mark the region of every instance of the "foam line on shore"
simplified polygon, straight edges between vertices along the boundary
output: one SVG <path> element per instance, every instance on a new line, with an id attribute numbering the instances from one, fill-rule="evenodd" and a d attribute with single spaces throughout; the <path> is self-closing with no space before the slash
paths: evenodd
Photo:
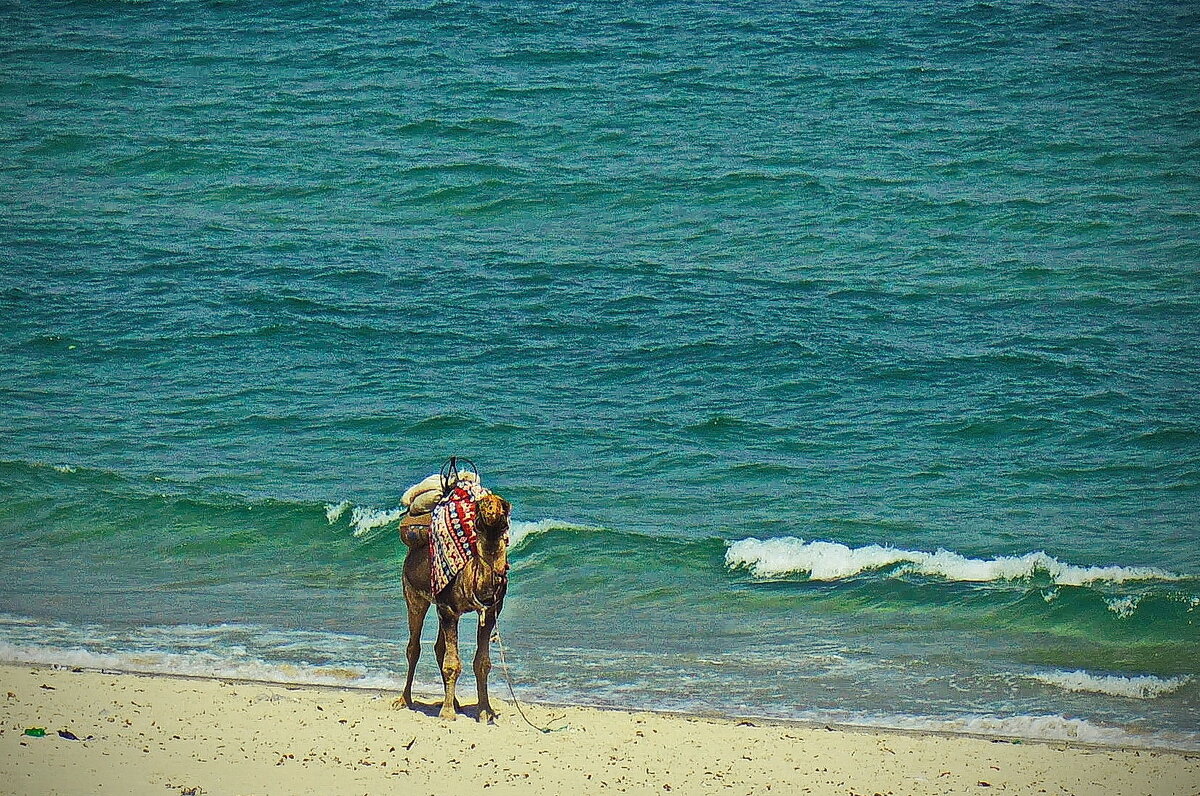
<path id="1" fill-rule="evenodd" d="M 253 659 L 234 660 L 207 653 L 180 654 L 154 650 L 100 653 L 85 650 L 0 643 L 0 664 L 37 665 L 58 668 L 252 682 L 277 685 L 331 687 L 373 691 L 398 692 L 403 689 L 403 678 L 397 673 L 341 663 L 323 665 L 267 662 Z M 769 721 L 819 726 L 829 724 L 851 727 L 1023 739 L 1033 741 L 1065 741 L 1100 746 L 1189 750 L 1200 749 L 1196 738 L 1166 734 L 1140 735 L 1119 727 L 1102 725 L 1083 719 L 1054 714 L 1012 715 L 915 716 L 900 714 L 844 714 L 804 713 L 791 718 L 769 717 Z M 1130 690 L 1139 686 L 1152 690 L 1151 678 L 1131 678 Z M 552 699 L 546 704 L 574 704 Z M 1169 684 L 1159 681 L 1161 689 Z"/>

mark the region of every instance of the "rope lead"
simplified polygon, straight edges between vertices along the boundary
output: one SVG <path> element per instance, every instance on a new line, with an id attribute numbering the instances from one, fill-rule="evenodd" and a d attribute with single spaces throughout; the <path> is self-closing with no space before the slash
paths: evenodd
<path id="1" fill-rule="evenodd" d="M 505 657 L 504 648 L 498 629 L 494 629 L 492 638 L 497 644 L 500 657 L 500 662 L 513 703 L 523 720 L 532 728 L 545 734 L 566 729 L 566 727 L 559 728 L 543 727 L 534 724 L 525 714 L 515 695 L 509 670 Z M 561 716 L 550 720 L 549 725 L 561 720 L 566 716 Z"/>

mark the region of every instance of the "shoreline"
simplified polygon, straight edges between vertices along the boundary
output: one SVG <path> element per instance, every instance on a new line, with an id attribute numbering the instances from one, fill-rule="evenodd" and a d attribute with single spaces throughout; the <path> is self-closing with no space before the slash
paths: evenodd
<path id="1" fill-rule="evenodd" d="M 1100 750 L 1133 750 L 1170 752 L 1185 755 L 1200 755 L 1200 748 L 1179 742 L 1173 745 L 1167 736 L 1131 734 L 1121 728 L 1112 728 L 1111 732 L 1124 736 L 1113 739 L 1078 737 L 1063 729 L 1063 734 L 1023 734 L 996 730 L 949 727 L 954 719 L 922 716 L 897 716 L 897 723 L 890 724 L 884 719 L 876 722 L 827 717 L 804 718 L 752 713 L 728 713 L 716 710 L 655 709 L 642 706 L 622 707 L 600 703 L 576 702 L 542 698 L 535 701 L 517 700 L 522 705 L 535 705 L 549 710 L 558 708 L 643 713 L 686 719 L 696 718 L 715 721 L 750 721 L 760 725 L 775 725 L 805 729 L 833 729 L 852 732 L 876 732 L 923 736 L 961 737 L 1021 744 L 1063 744 Z M 30 667 L 58 671 L 169 678 L 184 680 L 217 681 L 225 683 L 339 691 L 345 690 L 392 698 L 400 694 L 401 682 L 359 684 L 357 673 L 335 667 L 318 669 L 324 672 L 344 672 L 348 679 L 338 682 L 323 682 L 306 679 L 280 679 L 233 673 L 171 672 L 156 668 L 144 669 L 84 663 L 64 663 L 38 658 L 0 658 L 0 667 Z M 504 681 L 502 668 L 497 664 L 492 674 L 491 691 L 493 699 L 500 697 L 505 704 L 512 705 L 513 699 Z M 440 694 L 421 691 L 422 683 L 416 682 L 413 691 L 421 698 L 440 701 Z M 1022 718 L 1072 721 L 1061 716 L 1047 714 L 1018 717 Z M 963 719 L 978 718 L 1003 724 L 1004 719 L 981 714 Z M 466 672 L 466 681 L 473 684 L 473 675 Z M 907 727 L 901 720 L 910 720 Z"/>
<path id="2" fill-rule="evenodd" d="M 994 788 L 1010 793 L 1200 793 L 1200 753 L 845 725 L 819 725 L 775 719 L 744 719 L 520 702 L 532 723 L 553 728 L 542 733 L 525 725 L 498 678 L 493 679 L 493 700 L 501 714 L 496 725 L 481 726 L 471 718 L 472 703 L 454 723 L 438 720 L 433 695 L 420 694 L 417 710 L 393 710 L 391 690 L 328 685 L 301 685 L 183 675 L 104 671 L 0 662 L 0 692 L 6 707 L 0 733 L 0 778 L 21 793 L 218 793 L 427 792 L 545 793 L 606 791 L 632 793 L 759 793 L 771 790 L 800 793 L 979 793 Z M 46 729 L 44 738 L 24 735 L 33 726 Z"/>

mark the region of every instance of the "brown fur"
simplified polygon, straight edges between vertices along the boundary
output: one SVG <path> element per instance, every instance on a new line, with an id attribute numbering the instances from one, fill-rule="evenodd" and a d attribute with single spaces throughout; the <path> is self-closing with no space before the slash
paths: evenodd
<path id="1" fill-rule="evenodd" d="M 416 663 L 419 659 L 421 630 L 430 605 L 436 605 L 440 625 L 434 652 L 446 687 L 440 717 L 451 720 L 457 716 L 455 686 L 462 668 L 458 650 L 458 624 L 462 614 L 477 611 L 479 619 L 474 670 L 477 685 L 479 722 L 487 723 L 496 716 L 488 698 L 487 679 L 491 668 L 490 639 L 502 607 L 507 585 L 507 537 L 511 505 L 498 495 L 486 495 L 478 502 L 477 530 L 478 544 L 474 556 L 439 595 L 431 594 L 431 566 L 428 540 L 430 516 L 406 517 L 401 521 L 400 534 L 408 548 L 403 568 L 403 587 L 408 610 L 410 636 L 407 648 L 408 671 L 403 696 L 394 703 L 396 707 L 413 707 L 411 691 Z"/>

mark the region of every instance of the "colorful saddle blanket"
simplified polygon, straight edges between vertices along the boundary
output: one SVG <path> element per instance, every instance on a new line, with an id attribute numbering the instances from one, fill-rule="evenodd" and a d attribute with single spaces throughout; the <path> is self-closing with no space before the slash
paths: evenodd
<path id="1" fill-rule="evenodd" d="M 459 481 L 438 503 L 433 510 L 430 529 L 431 581 L 432 595 L 438 595 L 464 567 L 474 553 L 477 538 L 476 533 L 477 501 L 491 492 L 478 483 L 463 479 Z"/>

